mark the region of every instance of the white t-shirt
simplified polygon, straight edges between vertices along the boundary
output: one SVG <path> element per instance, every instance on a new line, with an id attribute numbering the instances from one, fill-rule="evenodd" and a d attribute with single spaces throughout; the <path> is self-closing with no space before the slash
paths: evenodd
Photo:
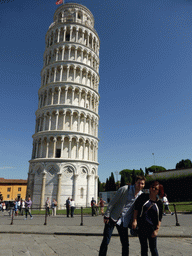
<path id="1" fill-rule="evenodd" d="M 163 200 L 164 205 L 169 205 L 169 203 L 167 197 L 165 197 L 164 195 Z"/>

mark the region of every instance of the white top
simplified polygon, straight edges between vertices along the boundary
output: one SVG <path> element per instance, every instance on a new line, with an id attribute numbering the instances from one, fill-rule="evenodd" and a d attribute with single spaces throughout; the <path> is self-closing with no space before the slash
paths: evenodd
<path id="1" fill-rule="evenodd" d="M 164 205 L 169 205 L 169 203 L 167 197 L 165 197 L 164 195 L 163 200 Z"/>
<path id="2" fill-rule="evenodd" d="M 70 201 L 70 207 L 75 207 L 75 201 Z"/>

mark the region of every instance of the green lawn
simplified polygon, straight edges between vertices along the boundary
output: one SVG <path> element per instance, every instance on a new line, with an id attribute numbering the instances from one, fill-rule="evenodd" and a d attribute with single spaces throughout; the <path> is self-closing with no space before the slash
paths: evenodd
<path id="1" fill-rule="evenodd" d="M 177 205 L 176 206 L 176 211 L 179 212 L 191 212 L 192 214 L 192 202 L 173 202 L 175 203 L 170 203 L 169 209 L 173 212 L 174 210 L 173 204 Z M 35 215 L 45 215 L 45 210 L 32 210 L 32 214 Z M 83 214 L 86 215 L 90 215 L 92 214 L 91 207 L 87 207 L 89 208 L 83 208 Z M 66 210 L 57 210 L 57 215 L 66 215 Z M 77 209 L 75 209 L 74 214 L 79 215 L 81 214 L 81 209 L 79 208 Z M 107 207 L 105 207 L 104 211 L 105 211 Z"/>
<path id="2" fill-rule="evenodd" d="M 173 204 L 177 205 L 176 206 L 176 211 L 181 212 L 191 212 L 192 214 L 192 202 L 173 202 L 175 203 L 170 203 L 170 206 L 169 207 L 171 211 L 174 211 L 174 207 Z"/>

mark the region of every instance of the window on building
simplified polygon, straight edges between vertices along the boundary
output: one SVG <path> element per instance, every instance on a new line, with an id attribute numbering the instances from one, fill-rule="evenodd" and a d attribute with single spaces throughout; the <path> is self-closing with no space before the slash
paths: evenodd
<path id="1" fill-rule="evenodd" d="M 70 33 L 68 31 L 66 34 L 66 41 L 69 41 L 70 37 Z"/>
<path id="2" fill-rule="evenodd" d="M 17 194 L 17 199 L 20 200 L 21 198 L 21 194 Z"/>
<path id="3" fill-rule="evenodd" d="M 80 197 L 83 198 L 84 194 L 84 188 L 81 188 L 80 192 L 81 191 Z"/>
<path id="4" fill-rule="evenodd" d="M 7 198 L 10 198 L 10 195 L 7 195 Z"/>
<path id="5" fill-rule="evenodd" d="M 60 158 L 61 156 L 61 149 L 56 149 L 56 158 Z"/>
<path id="6" fill-rule="evenodd" d="M 18 191 L 21 191 L 21 187 L 20 188 L 19 186 Z"/>
<path id="7" fill-rule="evenodd" d="M 7 189 L 7 192 L 10 192 L 11 190 L 11 188 L 9 186 Z"/>

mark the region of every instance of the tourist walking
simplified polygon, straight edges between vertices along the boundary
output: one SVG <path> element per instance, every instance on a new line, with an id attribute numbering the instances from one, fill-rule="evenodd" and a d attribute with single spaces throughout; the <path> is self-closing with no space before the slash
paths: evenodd
<path id="1" fill-rule="evenodd" d="M 105 202 L 101 197 L 99 202 L 100 210 L 103 217 L 104 214 L 104 204 Z"/>
<path id="2" fill-rule="evenodd" d="M 104 224 L 105 222 L 104 235 L 103 240 L 100 247 L 99 256 L 104 256 L 107 254 L 108 244 L 109 244 L 114 227 L 116 226 L 119 234 L 122 246 L 122 255 L 125 256 L 129 255 L 128 229 L 128 226 L 131 220 L 133 215 L 134 205 L 136 198 L 142 194 L 142 189 L 144 188 L 145 184 L 145 177 L 141 176 L 137 176 L 136 179 L 135 185 L 131 185 L 129 186 L 127 185 L 120 188 L 119 188 L 114 197 L 109 204 L 106 211 L 104 215 Z"/>
<path id="3" fill-rule="evenodd" d="M 56 216 L 56 212 L 57 202 L 54 198 L 52 204 L 52 216 Z"/>
<path id="4" fill-rule="evenodd" d="M 21 205 L 21 214 L 23 217 L 25 206 L 25 202 L 26 201 L 22 200 Z"/>
<path id="5" fill-rule="evenodd" d="M 91 202 L 92 212 L 92 216 L 96 215 L 94 216 L 96 216 L 98 212 L 98 204 L 97 206 L 96 201 L 93 196 Z"/>
<path id="6" fill-rule="evenodd" d="M 14 210 L 15 216 L 18 216 L 18 203 L 17 198 L 15 198 L 14 205 Z"/>
<path id="7" fill-rule="evenodd" d="M 72 198 L 70 203 L 71 213 L 71 217 L 75 217 L 73 216 L 74 214 L 75 206 L 75 202 Z"/>
<path id="8" fill-rule="evenodd" d="M 164 194 L 162 185 L 160 185 L 158 181 L 153 181 L 150 186 L 149 191 L 151 193 L 147 194 L 143 193 L 136 201 L 135 203 L 135 207 L 133 219 L 132 228 L 135 230 L 138 225 L 138 231 L 139 239 L 141 247 L 141 256 L 147 256 L 148 254 L 148 243 L 149 241 L 149 246 L 152 256 L 158 256 L 157 245 L 157 235 L 161 224 L 163 209 L 163 204 L 160 198 L 162 198 L 163 194 Z"/>
<path id="9" fill-rule="evenodd" d="M 47 215 L 51 216 L 50 215 L 50 209 L 51 203 L 49 199 L 49 197 L 47 197 L 47 199 L 45 203 Z"/>
<path id="10" fill-rule="evenodd" d="M 29 199 L 25 201 L 25 220 L 27 220 L 27 215 L 29 214 L 31 219 L 33 219 L 33 218 L 30 211 L 31 210 L 32 202 L 30 197 L 27 198 Z"/>
<path id="11" fill-rule="evenodd" d="M 70 205 L 70 196 L 66 201 L 66 205 L 65 203 L 67 212 L 67 217 L 69 217 Z"/>
<path id="12" fill-rule="evenodd" d="M 167 198 L 167 194 L 164 194 L 162 201 L 163 201 L 164 207 L 164 214 L 162 215 L 166 216 L 166 213 L 167 211 L 172 215 L 175 213 L 170 211 L 172 210 L 169 209 L 169 202 Z"/>

